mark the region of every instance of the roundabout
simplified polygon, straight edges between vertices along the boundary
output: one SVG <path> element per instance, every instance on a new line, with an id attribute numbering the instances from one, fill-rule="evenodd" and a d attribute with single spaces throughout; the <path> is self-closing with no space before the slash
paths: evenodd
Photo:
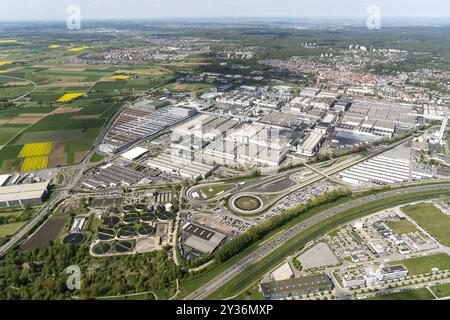
<path id="1" fill-rule="evenodd" d="M 230 199 L 230 204 L 233 210 L 237 211 L 237 212 L 245 215 L 246 214 L 254 214 L 259 212 L 263 206 L 263 200 L 257 196 L 250 194 L 245 194 L 243 195 L 239 195 Z"/>

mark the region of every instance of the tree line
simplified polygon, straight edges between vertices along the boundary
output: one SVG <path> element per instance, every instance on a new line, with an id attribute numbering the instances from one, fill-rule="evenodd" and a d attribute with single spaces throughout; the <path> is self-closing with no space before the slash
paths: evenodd
<path id="1" fill-rule="evenodd" d="M 156 292 L 159 297 L 166 298 L 174 294 L 176 290 L 176 279 L 181 276 L 179 269 L 169 258 L 169 249 L 166 248 L 157 252 L 104 258 L 93 258 L 89 254 L 86 246 L 76 247 L 72 245 L 65 245 L 57 243 L 51 243 L 47 246 L 39 249 L 20 249 L 11 251 L 4 256 L 0 258 L 0 299 L 17 300 L 28 300 L 69 299 L 76 297 L 87 299 L 91 299 L 101 296 L 120 295 L 151 291 Z M 81 290 L 69 290 L 66 283 L 69 276 L 66 272 L 66 268 L 72 265 L 79 265 L 81 273 Z"/>

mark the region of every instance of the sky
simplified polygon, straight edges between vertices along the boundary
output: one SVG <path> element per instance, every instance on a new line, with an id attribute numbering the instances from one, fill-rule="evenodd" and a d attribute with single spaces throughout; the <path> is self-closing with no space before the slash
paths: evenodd
<path id="1" fill-rule="evenodd" d="M 49 20 L 65 20 L 69 16 L 67 9 L 69 5 L 78 5 L 81 10 L 81 19 L 133 19 L 156 18 L 223 17 L 347 17 L 363 18 L 367 17 L 367 8 L 372 5 L 380 6 L 382 17 L 450 17 L 450 1 L 446 0 L 0 0 L 0 21 Z"/>

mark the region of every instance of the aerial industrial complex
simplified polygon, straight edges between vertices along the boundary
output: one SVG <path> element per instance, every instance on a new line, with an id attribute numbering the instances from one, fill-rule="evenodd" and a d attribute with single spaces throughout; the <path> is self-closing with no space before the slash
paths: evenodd
<path id="1" fill-rule="evenodd" d="M 346 24 L 330 27 L 326 24 L 281 23 L 208 23 L 154 22 L 129 24 L 107 21 L 104 26 L 88 22 L 81 32 L 66 32 L 46 23 L 32 31 L 29 26 L 8 25 L 0 42 L 0 299 L 186 299 L 345 300 L 405 298 L 444 299 L 450 298 L 450 128 L 450 74 L 448 70 L 448 30 L 436 26 L 426 32 L 410 27 L 370 34 Z M 78 266 L 83 276 L 82 287 L 71 289 L 64 286 L 67 266 Z"/>

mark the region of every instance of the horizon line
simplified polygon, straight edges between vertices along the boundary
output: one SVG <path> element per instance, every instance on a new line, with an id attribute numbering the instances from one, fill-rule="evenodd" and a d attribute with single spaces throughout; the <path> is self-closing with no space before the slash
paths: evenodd
<path id="1" fill-rule="evenodd" d="M 297 19 L 324 20 L 366 20 L 367 16 L 341 16 L 335 15 L 337 16 L 176 16 L 154 17 L 132 17 L 122 18 L 118 17 L 104 18 L 95 18 L 89 17 L 82 20 L 91 22 L 100 21 L 145 21 L 152 20 L 156 21 L 175 20 L 184 20 L 188 19 L 197 20 L 220 19 L 225 20 L 264 19 L 280 19 L 293 20 Z M 52 19 L 36 18 L 30 19 L 27 18 L 23 19 L 12 19 L 0 20 L 0 23 L 9 22 L 65 22 L 67 19 Z M 408 19 L 448 19 L 450 22 L 450 16 L 383 16 L 382 19 L 399 19 L 403 20 Z"/>

